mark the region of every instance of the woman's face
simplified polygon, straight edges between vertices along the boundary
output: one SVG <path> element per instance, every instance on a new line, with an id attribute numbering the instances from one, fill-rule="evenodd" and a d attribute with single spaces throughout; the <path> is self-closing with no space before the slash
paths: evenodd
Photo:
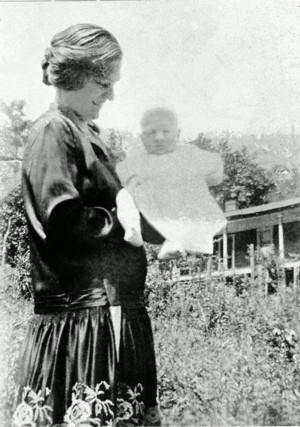
<path id="1" fill-rule="evenodd" d="M 106 100 L 114 100 L 114 86 L 116 82 L 120 80 L 120 76 L 121 60 L 111 62 L 107 77 L 103 78 L 87 80 L 83 87 L 81 89 L 70 91 L 63 91 L 61 96 L 63 104 L 75 111 L 85 120 L 97 119 L 99 115 L 99 112 Z"/>

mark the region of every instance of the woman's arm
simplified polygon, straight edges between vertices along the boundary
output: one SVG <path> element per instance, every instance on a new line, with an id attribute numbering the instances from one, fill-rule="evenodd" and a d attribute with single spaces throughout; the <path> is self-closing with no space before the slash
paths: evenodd
<path id="1" fill-rule="evenodd" d="M 101 241 L 107 236 L 113 237 L 114 233 L 120 228 L 116 216 L 116 210 L 111 211 L 98 207 L 88 207 L 81 204 L 79 200 L 68 200 L 57 205 L 53 210 L 49 220 L 47 235 L 47 240 L 61 244 L 71 246 L 75 245 L 82 248 L 82 250 L 93 247 L 98 246 Z"/>
<path id="2" fill-rule="evenodd" d="M 53 120 L 38 131 L 25 160 L 25 166 L 26 180 L 31 184 L 26 187 L 28 191 L 24 191 L 25 206 L 31 205 L 33 209 L 27 209 L 28 216 L 35 215 L 42 227 L 47 240 L 62 244 L 75 245 L 83 250 L 91 246 L 98 245 L 108 235 L 121 228 L 118 222 L 112 205 L 120 188 L 119 183 L 108 183 L 105 174 L 99 180 L 100 184 L 103 180 L 103 203 L 93 207 L 89 206 L 85 203 L 81 194 L 82 188 L 82 182 L 87 172 L 84 165 L 79 166 L 81 161 L 70 125 L 62 120 Z M 35 224 L 34 218 L 30 218 L 31 224 Z"/>
<path id="3" fill-rule="evenodd" d="M 224 179 L 224 167 L 222 159 L 220 155 L 216 153 L 208 153 L 208 163 L 209 167 L 205 178 L 206 182 L 209 187 L 219 185 Z"/>

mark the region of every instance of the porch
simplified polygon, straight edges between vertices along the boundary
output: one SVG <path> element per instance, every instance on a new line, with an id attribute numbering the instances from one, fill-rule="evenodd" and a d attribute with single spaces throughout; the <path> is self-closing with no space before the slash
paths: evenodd
<path id="1" fill-rule="evenodd" d="M 227 277 L 238 275 L 252 275 L 254 266 L 258 259 L 263 262 L 268 262 L 272 257 L 278 261 L 285 272 L 285 280 L 287 285 L 299 286 L 300 259 L 300 197 L 244 209 L 238 209 L 233 201 L 226 204 L 225 215 L 228 221 L 225 228 L 214 239 L 214 254 L 209 259 L 205 271 L 189 272 L 189 274 L 180 274 L 180 280 L 188 280 L 189 275 L 194 280 L 197 276 L 201 277 L 209 275 L 223 275 Z"/>

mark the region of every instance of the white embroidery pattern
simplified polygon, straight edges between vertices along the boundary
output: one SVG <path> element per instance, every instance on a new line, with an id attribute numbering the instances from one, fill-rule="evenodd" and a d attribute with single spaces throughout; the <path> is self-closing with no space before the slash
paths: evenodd
<path id="1" fill-rule="evenodd" d="M 114 412 L 114 404 L 111 400 L 107 398 L 107 393 L 110 387 L 105 381 L 101 381 L 94 389 L 82 383 L 76 383 L 72 390 L 72 402 L 64 417 L 64 423 L 59 426 L 64 427 L 79 427 L 126 426 L 127 421 L 131 425 L 142 426 L 144 418 L 144 403 L 142 399 L 143 386 L 139 383 L 133 390 L 125 384 L 118 384 L 117 408 Z M 24 388 L 22 396 L 22 401 L 17 407 L 14 413 L 12 423 L 13 427 L 52 427 L 52 408 L 44 402 L 52 395 L 49 389 L 41 390 L 36 393 L 29 386 Z M 55 427 L 59 427 L 56 423 Z"/>

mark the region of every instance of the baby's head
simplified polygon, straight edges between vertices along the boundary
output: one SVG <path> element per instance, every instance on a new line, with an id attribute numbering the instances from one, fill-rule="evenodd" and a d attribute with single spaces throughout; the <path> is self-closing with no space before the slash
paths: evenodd
<path id="1" fill-rule="evenodd" d="M 145 111 L 141 119 L 141 138 L 145 148 L 148 153 L 160 155 L 174 151 L 175 148 L 179 139 L 180 132 L 178 128 L 178 122 L 176 114 L 170 109 L 163 107 L 153 108 Z"/>

